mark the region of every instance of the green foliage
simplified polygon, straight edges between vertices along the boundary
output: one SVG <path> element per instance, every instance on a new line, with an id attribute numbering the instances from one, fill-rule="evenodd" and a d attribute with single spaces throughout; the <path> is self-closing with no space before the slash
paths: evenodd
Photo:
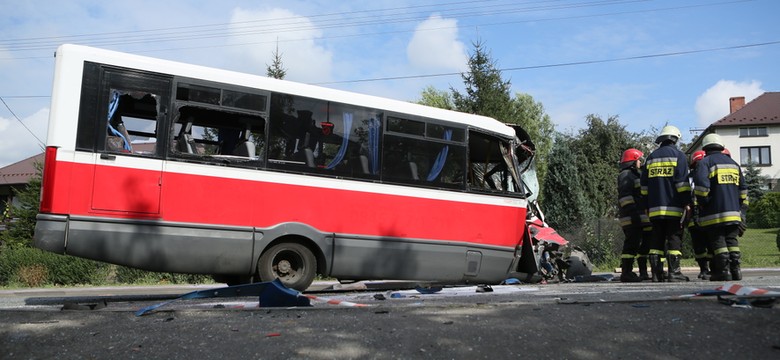
<path id="1" fill-rule="evenodd" d="M 0 244 L 11 247 L 28 246 L 32 246 L 32 242 L 39 205 L 41 182 L 42 164 L 35 163 L 36 173 L 22 190 L 15 194 L 19 201 L 17 205 L 10 204 L 9 213 L 14 221 L 6 221 L 6 230 L 0 233 Z"/>
<path id="2" fill-rule="evenodd" d="M 212 281 L 211 277 L 206 275 L 151 272 L 122 266 L 118 266 L 116 269 L 116 281 L 119 283 L 125 283 L 132 284 L 136 283 L 155 284 L 187 284 L 208 283 Z"/>
<path id="3" fill-rule="evenodd" d="M 510 101 L 510 93 L 511 83 L 502 79 L 501 73 L 488 51 L 483 48 L 483 42 L 473 43 L 474 50 L 469 59 L 469 71 L 461 75 L 465 86 L 465 95 L 452 88 L 452 97 L 455 108 L 459 111 L 491 117 L 505 122 L 511 110 Z"/>
<path id="4" fill-rule="evenodd" d="M 438 90 L 432 86 L 427 86 L 421 94 L 421 99 L 416 102 L 419 104 L 449 110 L 454 110 L 454 106 L 450 94 L 446 91 Z"/>
<path id="5" fill-rule="evenodd" d="M 541 186 L 541 195 L 544 200 L 540 202 L 546 215 L 547 222 L 559 231 L 564 231 L 570 228 L 576 228 L 588 219 L 592 218 L 592 213 L 587 200 L 580 172 L 574 159 L 575 155 L 571 146 L 575 139 L 565 135 L 558 135 L 550 153 L 548 164 L 549 171 Z"/>
<path id="6" fill-rule="evenodd" d="M 756 166 L 755 163 L 749 162 L 743 169 L 744 180 L 748 189 L 748 198 L 751 203 L 760 201 L 766 192 L 762 188 L 769 178 L 769 177 L 761 174 L 761 169 Z"/>
<path id="7" fill-rule="evenodd" d="M 780 226 L 780 193 L 776 192 L 770 192 L 772 193 L 767 193 L 757 201 L 751 201 L 747 213 L 747 222 L 750 227 L 761 228 L 771 228 Z"/>
<path id="8" fill-rule="evenodd" d="M 103 283 L 107 273 L 108 268 L 107 264 L 85 259 L 51 253 L 29 247 L 4 247 L 0 252 L 0 285 L 14 284 L 39 286 L 44 284 L 49 285 L 64 285 L 97 284 Z M 25 281 L 25 273 L 37 268 L 44 270 L 45 277 L 34 284 Z"/>
<path id="9" fill-rule="evenodd" d="M 271 65 L 267 65 L 266 72 L 266 76 L 277 79 L 283 79 L 286 75 L 286 69 L 284 69 L 282 61 L 281 56 L 278 49 L 278 43 L 273 55 L 273 60 Z"/>

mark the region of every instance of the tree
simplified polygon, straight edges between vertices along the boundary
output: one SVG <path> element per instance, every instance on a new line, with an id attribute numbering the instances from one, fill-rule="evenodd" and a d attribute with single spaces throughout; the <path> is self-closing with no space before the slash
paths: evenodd
<path id="1" fill-rule="evenodd" d="M 468 72 L 461 74 L 465 85 L 465 95 L 451 88 L 454 107 L 459 111 L 487 116 L 506 122 L 511 112 L 510 95 L 511 82 L 502 80 L 501 72 L 496 66 L 495 61 L 491 59 L 490 54 L 484 50 L 482 42 L 473 43 L 474 51 L 471 55 L 468 62 L 469 68 Z"/>
<path id="2" fill-rule="evenodd" d="M 271 65 L 267 64 L 266 75 L 273 78 L 279 79 L 283 79 L 286 75 L 286 71 L 283 66 L 281 55 L 278 48 L 278 42 L 273 53 L 273 60 Z"/>
<path id="3" fill-rule="evenodd" d="M 762 187 L 765 185 L 769 177 L 761 174 L 761 169 L 757 167 L 755 163 L 749 162 L 743 169 L 744 180 L 748 189 L 748 198 L 751 203 L 758 202 L 763 197 L 766 192 Z"/>
<path id="4" fill-rule="evenodd" d="M 546 177 L 548 165 L 548 156 L 552 148 L 555 131 L 554 125 L 549 115 L 544 112 L 544 107 L 541 102 L 536 102 L 531 95 L 519 93 L 517 93 L 512 103 L 512 114 L 508 120 L 514 124 L 520 125 L 530 136 L 536 147 L 536 161 L 537 175 L 540 182 Z"/>
<path id="5" fill-rule="evenodd" d="M 575 143 L 575 151 L 581 160 L 577 162 L 581 174 L 585 174 L 583 182 L 590 206 L 596 216 L 614 218 L 617 214 L 616 202 L 617 198 L 616 179 L 619 172 L 618 163 L 623 151 L 629 148 L 636 147 L 635 135 L 625 129 L 625 125 L 619 123 L 618 116 L 610 116 L 605 123 L 598 115 L 591 114 L 586 117 L 587 127 L 580 130 L 579 135 Z"/>
<path id="6" fill-rule="evenodd" d="M 451 87 L 450 93 L 438 90 L 430 86 L 423 90 L 421 98 L 418 103 L 425 105 L 482 115 L 494 118 L 505 123 L 520 125 L 530 136 L 536 147 L 536 166 L 538 179 L 541 183 L 546 175 L 547 169 L 547 156 L 552 146 L 552 140 L 555 130 L 551 119 L 544 111 L 543 105 L 535 101 L 529 94 L 517 93 L 513 99 L 510 94 L 511 82 L 503 80 L 501 73 L 481 42 L 476 42 L 469 60 L 469 70 L 461 75 L 465 85 L 465 93 L 461 93 Z"/>
<path id="7" fill-rule="evenodd" d="M 550 170 L 545 178 L 541 188 L 542 204 L 547 220 L 552 227 L 560 229 L 571 229 L 579 226 L 592 217 L 592 213 L 583 184 L 581 173 L 575 160 L 576 154 L 573 147 L 577 139 L 568 135 L 557 134 L 549 155 L 548 166 Z"/>
<path id="8" fill-rule="evenodd" d="M 438 90 L 432 86 L 427 86 L 421 94 L 421 99 L 416 102 L 419 104 L 434 107 L 450 110 L 454 109 L 452 98 L 447 91 Z"/>
<path id="9" fill-rule="evenodd" d="M 42 164 L 35 162 L 36 172 L 28 183 L 19 191 L 14 195 L 19 199 L 18 204 L 8 204 L 9 208 L 9 212 L 13 220 L 6 223 L 6 230 L 0 233 L 0 244 L 13 247 L 31 247 L 36 221 L 36 217 L 38 213 L 41 187 Z"/>

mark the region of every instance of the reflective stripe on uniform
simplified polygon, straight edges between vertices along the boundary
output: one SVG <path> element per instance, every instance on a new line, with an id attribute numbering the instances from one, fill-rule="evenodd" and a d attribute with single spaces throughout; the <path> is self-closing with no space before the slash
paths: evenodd
<path id="1" fill-rule="evenodd" d="M 623 207 L 635 203 L 632 195 L 628 195 L 630 196 L 625 196 L 619 199 L 619 203 L 620 207 Z"/>
<path id="2" fill-rule="evenodd" d="M 699 220 L 699 225 L 703 227 L 729 222 L 741 222 L 741 213 L 738 211 L 726 211 L 728 212 L 723 212 L 700 217 Z"/>
<path id="3" fill-rule="evenodd" d="M 657 207 L 649 208 L 649 214 L 650 218 L 661 216 L 682 217 L 683 209 L 679 207 L 665 206 L 661 206 Z"/>

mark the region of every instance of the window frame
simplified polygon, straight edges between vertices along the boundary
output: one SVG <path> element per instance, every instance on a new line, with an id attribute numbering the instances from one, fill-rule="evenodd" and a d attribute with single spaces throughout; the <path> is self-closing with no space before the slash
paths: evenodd
<path id="1" fill-rule="evenodd" d="M 752 162 L 755 166 L 772 166 L 771 151 L 771 146 L 766 145 L 764 146 L 746 146 L 740 147 L 740 166 L 746 166 Z M 751 155 L 751 150 L 756 149 L 758 152 L 758 161 L 753 161 L 753 157 Z M 766 149 L 767 157 L 768 159 L 764 163 L 762 153 L 763 153 L 762 149 Z M 744 156 L 745 153 L 749 156 Z M 750 159 L 751 161 L 745 161 Z"/>

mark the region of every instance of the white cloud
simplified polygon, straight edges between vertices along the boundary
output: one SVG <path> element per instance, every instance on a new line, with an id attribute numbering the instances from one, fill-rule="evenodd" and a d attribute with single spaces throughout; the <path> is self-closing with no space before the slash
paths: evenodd
<path id="1" fill-rule="evenodd" d="M 244 44 L 240 46 L 232 46 L 230 51 L 242 62 L 239 66 L 239 71 L 265 75 L 267 66 L 272 63 L 277 44 L 283 66 L 287 71 L 285 79 L 309 83 L 329 81 L 331 76 L 333 54 L 327 49 L 317 44 L 317 39 L 323 36 L 322 31 L 309 19 L 285 9 L 246 10 L 238 8 L 232 14 L 230 27 L 232 35 L 228 42 L 232 44 Z"/>
<path id="2" fill-rule="evenodd" d="M 438 15 L 434 14 L 418 25 L 407 47 L 407 57 L 411 65 L 422 70 L 446 70 L 465 71 L 467 67 L 468 57 L 464 44 L 458 40 L 457 19 L 444 19 Z"/>
<path id="3" fill-rule="evenodd" d="M 39 153 L 43 152 L 42 147 L 45 146 L 37 141 L 46 142 L 46 132 L 48 120 L 49 108 L 37 110 L 39 111 L 22 120 L 25 126 L 22 126 L 17 119 L 0 117 L 0 131 L 3 141 L 0 141 L 0 167 L 3 167 Z"/>
<path id="4" fill-rule="evenodd" d="M 738 82 L 730 80 L 720 80 L 713 86 L 709 88 L 701 95 L 696 100 L 695 108 L 698 125 L 705 127 L 729 114 L 730 110 L 729 105 L 729 99 L 732 97 L 744 96 L 747 103 L 765 92 L 761 87 L 761 82 L 754 80 L 747 82 Z"/>

